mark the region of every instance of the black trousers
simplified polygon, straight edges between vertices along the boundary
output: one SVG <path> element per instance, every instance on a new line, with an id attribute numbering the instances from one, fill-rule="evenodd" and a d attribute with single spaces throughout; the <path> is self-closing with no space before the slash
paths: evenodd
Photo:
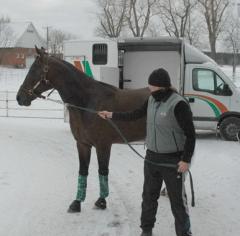
<path id="1" fill-rule="evenodd" d="M 184 174 L 179 174 L 176 169 L 166 167 L 162 167 L 154 165 L 145 161 L 144 166 L 144 182 L 142 198 L 141 228 L 147 231 L 152 229 L 156 220 L 156 216 L 158 205 L 158 201 L 163 181 L 164 181 L 167 189 L 170 201 L 171 207 L 172 212 L 175 219 L 175 228 L 177 236 L 188 236 L 192 235 L 190 228 L 190 221 L 187 204 L 187 199 L 184 184 Z M 181 153 L 171 154 L 157 154 L 152 152 L 148 150 L 147 153 L 146 159 L 156 163 L 169 163 L 176 164 L 180 161 L 180 157 Z"/>

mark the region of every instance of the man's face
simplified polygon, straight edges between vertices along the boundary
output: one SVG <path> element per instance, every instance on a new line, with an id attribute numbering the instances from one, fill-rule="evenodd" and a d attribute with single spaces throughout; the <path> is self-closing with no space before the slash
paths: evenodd
<path id="1" fill-rule="evenodd" d="M 161 87 L 150 85 L 148 85 L 148 87 L 151 93 L 156 91 L 161 90 L 163 91 L 167 89 L 165 87 Z"/>

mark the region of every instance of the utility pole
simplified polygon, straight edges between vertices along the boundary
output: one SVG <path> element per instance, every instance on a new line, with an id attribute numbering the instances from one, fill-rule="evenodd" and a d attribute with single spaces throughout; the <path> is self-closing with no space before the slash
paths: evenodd
<path id="1" fill-rule="evenodd" d="M 47 53 L 49 50 L 49 43 L 50 39 L 49 36 L 49 32 L 51 27 L 49 26 L 47 26 L 43 28 L 47 29 L 46 30 L 46 34 L 47 48 Z"/>

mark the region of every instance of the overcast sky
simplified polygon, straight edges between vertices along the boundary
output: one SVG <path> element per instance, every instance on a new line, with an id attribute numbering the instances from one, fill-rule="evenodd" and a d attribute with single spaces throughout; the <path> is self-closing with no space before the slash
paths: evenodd
<path id="1" fill-rule="evenodd" d="M 96 24 L 96 19 L 95 14 L 97 10 L 94 0 L 0 0 L 0 16 L 9 16 L 13 22 L 15 21 L 19 22 L 24 21 L 31 21 L 35 26 L 40 33 L 44 35 L 44 27 L 48 26 L 65 31 L 72 33 L 83 39 L 94 37 L 94 31 Z"/>

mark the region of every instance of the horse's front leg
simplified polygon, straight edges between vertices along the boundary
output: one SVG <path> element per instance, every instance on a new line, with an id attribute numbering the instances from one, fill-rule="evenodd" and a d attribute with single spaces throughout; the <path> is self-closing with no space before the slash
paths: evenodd
<path id="1" fill-rule="evenodd" d="M 76 198 L 69 207 L 68 212 L 73 213 L 82 211 L 81 210 L 81 202 L 83 202 L 84 201 L 86 196 L 87 182 L 88 171 L 89 167 L 91 152 L 91 146 L 89 145 L 84 144 L 80 142 L 77 142 L 77 146 L 79 158 L 79 165 L 80 163 L 79 169 L 78 184 Z"/>
<path id="2" fill-rule="evenodd" d="M 98 161 L 99 169 L 98 171 L 99 175 L 99 181 L 100 191 L 98 200 L 95 202 L 95 206 L 101 209 L 105 209 L 106 207 L 106 202 L 105 198 L 108 197 L 109 193 L 108 179 L 109 169 L 109 162 L 111 149 L 111 145 L 106 145 L 102 146 L 97 146 L 96 149 Z"/>

